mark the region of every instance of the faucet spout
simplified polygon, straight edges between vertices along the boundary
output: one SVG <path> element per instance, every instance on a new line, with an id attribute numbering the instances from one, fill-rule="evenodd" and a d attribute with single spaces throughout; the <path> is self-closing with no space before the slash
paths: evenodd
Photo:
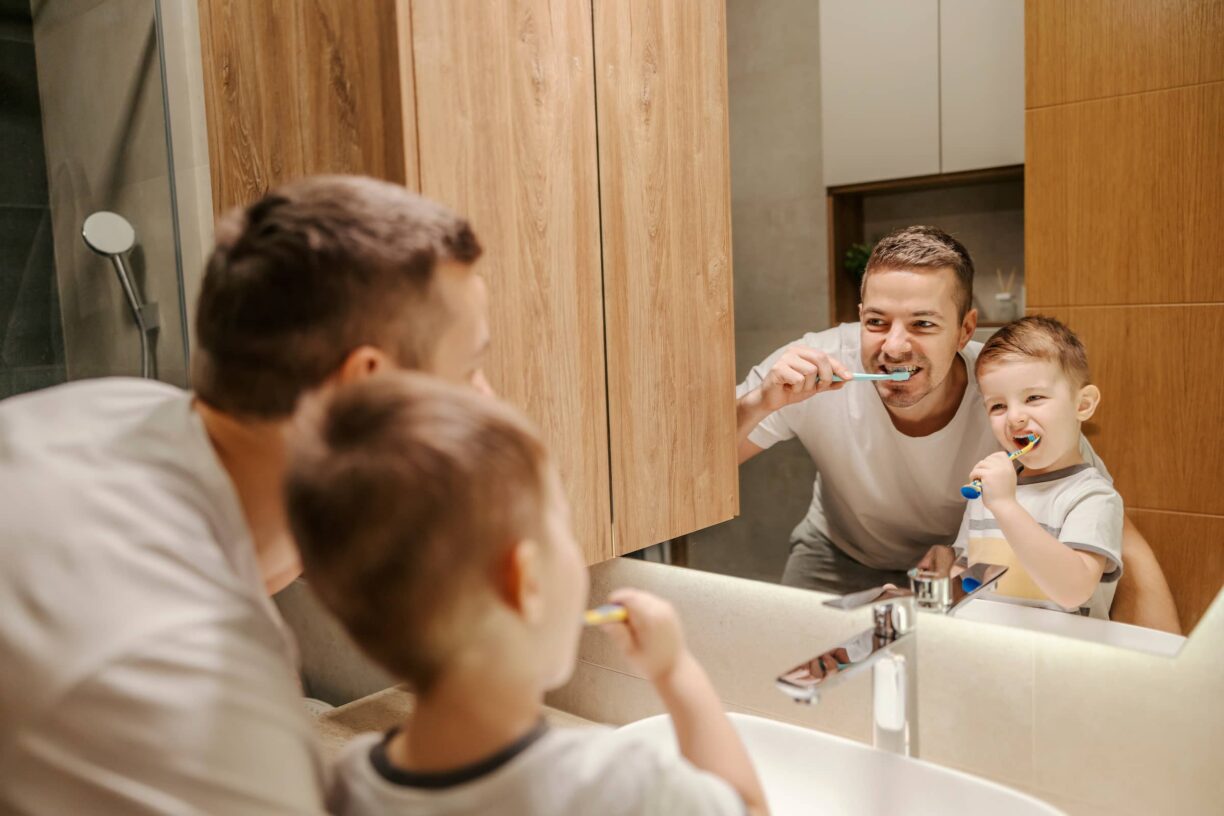
<path id="1" fill-rule="evenodd" d="M 836 687 L 871 668 L 873 675 L 873 742 L 877 748 L 907 755 L 917 754 L 917 660 L 912 599 L 905 598 L 877 604 L 873 609 L 874 626 L 779 675 L 776 680 L 777 687 L 797 702 L 811 704 L 818 701 L 821 693 Z"/>

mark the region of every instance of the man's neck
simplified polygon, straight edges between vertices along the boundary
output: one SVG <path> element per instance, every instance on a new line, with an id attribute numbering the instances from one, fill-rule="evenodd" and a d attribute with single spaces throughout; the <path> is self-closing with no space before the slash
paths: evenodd
<path id="1" fill-rule="evenodd" d="M 300 572 L 300 560 L 288 530 L 282 495 L 285 466 L 285 423 L 281 421 L 246 421 L 215 409 L 196 399 L 192 407 L 201 418 L 210 441 L 237 493 L 268 594 L 274 594 L 289 584 Z"/>
<path id="2" fill-rule="evenodd" d="M 506 670 L 513 660 L 465 660 L 466 667 L 448 672 L 429 693 L 418 697 L 414 711 L 388 746 L 388 758 L 393 765 L 414 772 L 442 772 L 456 770 L 484 760 L 520 739 L 538 723 L 542 714 L 542 694 L 530 670 L 513 673 Z"/>
<path id="3" fill-rule="evenodd" d="M 929 436 L 947 426 L 955 416 L 964 397 L 968 382 L 967 368 L 963 357 L 957 353 L 947 376 L 939 386 L 916 404 L 908 407 L 885 406 L 896 429 L 906 436 L 915 437 Z"/>

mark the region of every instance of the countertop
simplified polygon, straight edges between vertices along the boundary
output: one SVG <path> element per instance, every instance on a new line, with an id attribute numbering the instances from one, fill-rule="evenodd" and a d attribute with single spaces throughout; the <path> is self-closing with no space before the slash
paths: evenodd
<path id="1" fill-rule="evenodd" d="M 396 686 L 372 694 L 326 712 L 316 719 L 315 727 L 326 756 L 330 758 L 348 741 L 358 734 L 370 731 L 383 731 L 405 720 L 414 707 L 414 695 L 403 686 Z M 598 723 L 550 707 L 544 706 L 544 718 L 553 727 L 592 727 Z"/>

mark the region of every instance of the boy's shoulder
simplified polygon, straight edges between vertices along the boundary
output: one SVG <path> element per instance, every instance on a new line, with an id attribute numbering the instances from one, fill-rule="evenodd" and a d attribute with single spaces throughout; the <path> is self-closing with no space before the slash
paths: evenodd
<path id="1" fill-rule="evenodd" d="M 447 773 L 434 780 L 416 776 L 412 784 L 405 784 L 405 775 L 387 771 L 385 758 L 379 759 L 387 738 L 377 733 L 363 734 L 346 745 L 336 761 L 328 798 L 331 812 L 351 816 L 380 813 L 448 814 L 496 812 L 506 814 L 540 814 L 593 813 L 742 814 L 743 801 L 724 780 L 692 767 L 673 750 L 661 748 L 639 738 L 601 726 L 586 728 L 551 728 L 518 753 L 493 767 L 478 762 L 471 770 Z"/>

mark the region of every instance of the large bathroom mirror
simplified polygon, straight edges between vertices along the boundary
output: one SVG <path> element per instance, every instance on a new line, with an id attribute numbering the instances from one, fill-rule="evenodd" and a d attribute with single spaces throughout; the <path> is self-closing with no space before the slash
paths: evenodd
<path id="1" fill-rule="evenodd" d="M 837 326 L 857 343 L 861 278 L 873 244 L 899 226 L 932 225 L 949 233 L 966 247 L 974 263 L 972 306 L 979 316 L 974 341 L 980 343 L 1017 317 L 1037 312 L 1060 319 L 1081 337 L 1102 399 L 1083 431 L 1114 482 L 1130 521 L 1151 547 L 1151 557 L 1123 552 L 1125 571 L 1104 600 L 1104 614 L 1054 612 L 1002 579 L 953 613 L 960 617 L 1008 624 L 1174 655 L 1224 583 L 1224 521 L 1218 488 L 1221 436 L 1213 418 L 1219 409 L 1194 397 L 1189 378 L 1170 373 L 1139 388 L 1142 367 L 1177 368 L 1181 359 L 1160 352 L 1192 348 L 1195 321 L 1208 321 L 1203 307 L 1175 305 L 1219 299 L 1190 293 L 1158 298 L 1128 262 L 1158 224 L 1135 221 L 1097 237 L 1126 247 L 1100 247 L 1091 263 L 1078 245 L 1103 222 L 1077 226 L 1081 208 L 1108 210 L 1114 202 L 1091 203 L 1133 184 L 1190 183 L 1172 166 L 1137 169 L 1085 137 L 1094 108 L 1048 89 L 1060 67 L 1037 61 L 1067 45 L 1045 30 L 1041 47 L 1026 49 L 1024 0 L 840 0 L 727 1 L 737 375 L 743 391 L 753 369 L 790 343 Z M 905 573 L 933 543 L 952 543 L 967 500 L 955 494 L 938 499 L 952 517 L 942 542 L 911 502 L 853 502 L 820 480 L 842 479 L 857 467 L 879 468 L 872 490 L 940 473 L 965 441 L 948 438 L 930 446 L 930 461 L 839 462 L 840 455 L 870 460 L 882 412 L 860 401 L 825 431 L 797 432 L 740 465 L 740 517 L 669 543 L 645 556 L 723 574 L 805 587 L 804 571 L 820 574 L 831 558 L 856 577 L 842 591 L 906 581 Z M 835 542 L 911 517 L 926 534 L 862 543 L 907 552 L 910 560 L 892 557 L 892 570 L 868 568 Z M 1175 142 L 1169 132 L 1133 129 L 1128 156 L 1161 151 Z M 876 398 L 879 384 L 850 382 L 845 387 Z M 977 396 L 956 410 L 985 412 Z M 854 371 L 865 371 L 863 359 L 842 359 Z M 1104 117 L 1111 115 L 1107 100 L 1095 102 Z M 1173 268 L 1143 274 L 1182 274 Z"/>

